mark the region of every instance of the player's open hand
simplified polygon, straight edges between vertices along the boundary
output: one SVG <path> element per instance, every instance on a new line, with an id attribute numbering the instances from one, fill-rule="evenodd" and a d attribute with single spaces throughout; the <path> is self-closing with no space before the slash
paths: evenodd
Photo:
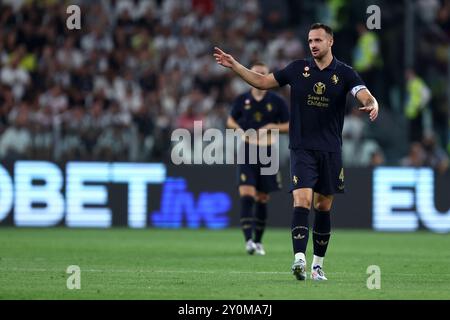
<path id="1" fill-rule="evenodd" d="M 371 121 L 374 121 L 378 116 L 378 105 L 371 105 L 373 106 L 360 107 L 359 110 L 364 112 L 369 113 L 369 117 Z"/>
<path id="2" fill-rule="evenodd" d="M 217 63 L 225 67 L 230 68 L 236 63 L 235 59 L 229 54 L 226 53 L 219 48 L 218 47 L 214 47 L 214 53 L 213 55 L 216 60 Z"/>

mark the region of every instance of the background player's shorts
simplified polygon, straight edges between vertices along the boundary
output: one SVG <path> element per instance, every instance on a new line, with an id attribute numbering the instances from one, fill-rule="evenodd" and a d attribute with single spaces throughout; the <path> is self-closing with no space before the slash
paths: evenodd
<path id="1" fill-rule="evenodd" d="M 315 150 L 295 149 L 291 149 L 290 153 L 291 167 L 291 192 L 296 189 L 303 188 L 312 188 L 314 192 L 324 195 L 329 195 L 345 192 L 344 173 L 342 162 L 342 157 L 340 152 L 328 152 Z"/>
<path id="2" fill-rule="evenodd" d="M 270 175 L 261 175 L 261 168 L 270 166 L 270 164 L 266 165 L 262 165 L 261 163 L 251 164 L 249 158 L 249 146 L 247 143 L 243 143 L 241 147 L 245 148 L 245 164 L 238 164 L 237 177 L 239 186 L 243 185 L 247 185 L 254 186 L 256 190 L 261 192 L 268 193 L 279 190 L 282 188 L 280 171 L 276 174 Z M 269 147 L 268 152 L 268 156 L 270 156 L 271 152 L 276 152 L 274 147 Z"/>

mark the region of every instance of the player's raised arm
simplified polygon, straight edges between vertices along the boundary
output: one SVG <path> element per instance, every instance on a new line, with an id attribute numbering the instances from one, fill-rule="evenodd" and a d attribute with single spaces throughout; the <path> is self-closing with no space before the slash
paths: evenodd
<path id="1" fill-rule="evenodd" d="M 371 121 L 373 121 L 377 118 L 379 109 L 378 103 L 377 101 L 367 89 L 362 89 L 356 93 L 356 97 L 363 105 L 363 107 L 360 107 L 359 110 L 369 113 L 369 117 Z"/>
<path id="2" fill-rule="evenodd" d="M 275 79 L 273 73 L 266 75 L 262 75 L 248 69 L 235 60 L 231 55 L 226 53 L 219 48 L 215 46 L 213 55 L 215 58 L 217 63 L 223 66 L 231 69 L 241 77 L 241 78 L 252 86 L 259 89 L 264 90 L 279 87 L 278 83 Z"/>

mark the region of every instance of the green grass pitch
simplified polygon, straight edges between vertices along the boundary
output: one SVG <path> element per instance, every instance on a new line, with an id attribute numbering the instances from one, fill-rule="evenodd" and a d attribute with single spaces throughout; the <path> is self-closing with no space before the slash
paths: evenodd
<path id="1" fill-rule="evenodd" d="M 243 237 L 239 229 L 213 230 L 166 230 L 154 229 L 136 230 L 119 228 L 104 230 L 55 228 L 51 229 L 34 229 L 0 228 L 0 299 L 151 299 L 166 300 L 205 299 L 209 300 L 222 299 L 240 300 L 261 299 L 450 299 L 450 236 L 426 232 L 408 233 L 381 233 L 366 231 L 334 230 L 324 265 L 328 282 L 297 281 L 289 271 L 293 261 L 289 229 L 268 229 L 265 235 L 266 256 L 250 256 L 245 253 Z M 78 265 L 81 269 L 81 290 L 68 290 L 65 283 L 70 275 L 65 271 L 69 265 Z M 378 265 L 381 269 L 381 289 L 369 290 L 366 285 L 369 276 L 366 272 L 368 265 Z M 309 267 L 312 257 L 310 242 L 307 255 Z"/>

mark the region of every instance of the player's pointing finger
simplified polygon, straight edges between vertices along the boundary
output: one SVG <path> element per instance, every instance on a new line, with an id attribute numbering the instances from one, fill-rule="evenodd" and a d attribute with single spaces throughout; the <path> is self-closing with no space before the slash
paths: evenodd
<path id="1" fill-rule="evenodd" d="M 225 51 L 224 53 L 220 48 L 216 47 L 214 47 L 214 49 L 216 52 L 217 53 L 221 55 L 225 55 Z"/>

